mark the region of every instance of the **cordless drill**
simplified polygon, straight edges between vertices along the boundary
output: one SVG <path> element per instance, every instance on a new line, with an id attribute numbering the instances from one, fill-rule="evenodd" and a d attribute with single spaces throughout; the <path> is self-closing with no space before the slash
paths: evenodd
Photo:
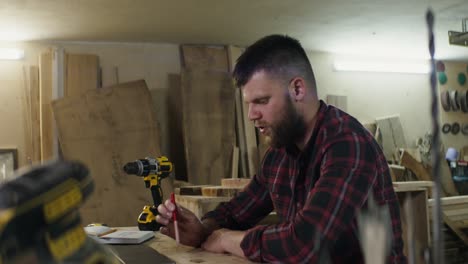
<path id="1" fill-rule="evenodd" d="M 139 230 L 145 230 L 154 231 L 159 230 L 161 225 L 156 222 L 157 208 L 162 202 L 163 195 L 160 183 L 162 179 L 166 178 L 172 172 L 173 164 L 164 156 L 155 158 L 147 157 L 143 159 L 139 159 L 133 162 L 128 163 L 122 168 L 126 173 L 132 175 L 142 176 L 145 183 L 145 187 L 150 189 L 154 205 L 150 206 L 148 205 L 144 206 L 143 210 L 138 217 L 138 224 Z"/>

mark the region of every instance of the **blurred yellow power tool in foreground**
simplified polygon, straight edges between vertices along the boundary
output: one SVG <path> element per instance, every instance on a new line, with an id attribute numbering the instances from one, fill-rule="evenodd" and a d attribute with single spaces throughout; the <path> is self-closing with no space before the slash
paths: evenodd
<path id="1" fill-rule="evenodd" d="M 80 163 L 62 161 L 36 167 L 20 174 L 13 179 L 0 184 L 0 264 L 9 263 L 103 263 L 118 263 L 118 260 L 110 250 L 87 236 L 82 226 L 78 210 L 85 199 L 89 197 L 94 188 L 94 184 L 87 168 Z"/>
<path id="2" fill-rule="evenodd" d="M 139 159 L 133 162 L 127 163 L 122 169 L 128 174 L 142 176 L 146 187 L 150 189 L 154 204 L 151 206 L 146 205 L 138 218 L 138 226 L 140 230 L 157 231 L 161 225 L 156 222 L 157 208 L 162 202 L 163 195 L 161 187 L 161 180 L 169 175 L 173 169 L 173 164 L 164 156 L 155 158 L 147 157 L 143 159 Z"/>

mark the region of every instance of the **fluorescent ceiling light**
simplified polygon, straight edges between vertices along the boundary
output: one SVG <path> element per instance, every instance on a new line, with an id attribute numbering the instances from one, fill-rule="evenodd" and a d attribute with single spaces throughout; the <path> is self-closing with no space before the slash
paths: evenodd
<path id="1" fill-rule="evenodd" d="M 334 62 L 334 70 L 339 71 L 347 71 L 370 72 L 395 73 L 409 73 L 426 74 L 430 72 L 430 67 L 429 63 L 400 62 L 370 61 L 349 60 L 345 60 L 341 61 L 338 60 Z"/>
<path id="2" fill-rule="evenodd" d="M 19 60 L 24 58 L 24 51 L 19 49 L 4 48 L 0 48 L 0 60 Z"/>

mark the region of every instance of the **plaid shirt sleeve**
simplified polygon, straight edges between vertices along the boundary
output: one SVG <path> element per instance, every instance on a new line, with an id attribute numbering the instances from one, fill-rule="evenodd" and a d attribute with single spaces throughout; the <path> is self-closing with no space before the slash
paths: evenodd
<path id="1" fill-rule="evenodd" d="M 220 227 L 237 230 L 245 230 L 251 228 L 267 215 L 273 210 L 273 205 L 267 188 L 265 184 L 261 183 L 262 180 L 260 176 L 255 175 L 247 186 L 235 197 L 227 203 L 220 204 L 215 210 L 204 215 L 202 219 L 209 218 L 215 219 L 220 226 Z"/>
<path id="2" fill-rule="evenodd" d="M 310 189 L 303 209 L 296 214 L 292 221 L 275 225 L 263 226 L 256 226 L 248 231 L 241 244 L 245 256 L 254 261 L 301 263 L 316 263 L 320 261 L 321 249 L 325 249 L 327 245 L 332 245 L 350 224 L 353 220 L 358 209 L 365 204 L 370 189 L 378 177 L 375 160 L 378 155 L 365 137 L 354 133 L 348 133 L 327 141 L 327 145 L 321 148 L 323 157 L 320 164 L 320 175 L 314 187 Z"/>

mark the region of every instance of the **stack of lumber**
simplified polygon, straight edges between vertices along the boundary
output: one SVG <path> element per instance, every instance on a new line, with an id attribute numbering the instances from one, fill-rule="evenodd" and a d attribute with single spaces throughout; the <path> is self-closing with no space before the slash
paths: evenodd
<path id="1" fill-rule="evenodd" d="M 443 154 L 440 161 L 441 167 L 441 184 L 443 197 L 441 199 L 444 238 L 445 247 L 444 248 L 445 257 L 449 263 L 468 263 L 468 255 L 462 253 L 467 251 L 468 247 L 468 196 L 460 196 L 453 182 L 450 170 Z M 399 165 L 390 166 L 393 180 L 407 180 L 408 176 L 407 172 L 410 171 L 419 182 L 432 181 L 432 170 L 431 166 L 425 165 L 422 162 L 418 151 L 410 149 L 400 149 Z M 434 199 L 428 199 L 428 217 L 431 223 L 433 218 L 432 214 L 432 210 L 434 203 Z M 427 186 L 429 196 L 431 193 L 431 186 Z M 432 223 L 430 229 L 432 230 Z"/>
<path id="2" fill-rule="evenodd" d="M 442 215 L 444 223 L 443 231 L 444 235 L 444 249 L 446 260 L 450 263 L 468 263 L 468 209 L 468 196 L 454 196 L 452 197 L 445 197 L 441 198 Z M 428 203 L 430 218 L 432 220 L 432 209 L 434 205 L 434 200 L 429 198 Z"/>
<path id="3" fill-rule="evenodd" d="M 196 216 L 200 218 L 208 212 L 216 208 L 220 203 L 227 202 L 244 188 L 250 181 L 250 179 L 243 178 L 221 179 L 221 186 L 207 185 L 186 186 L 175 189 L 176 199 L 177 203 L 193 212 Z"/>
<path id="4" fill-rule="evenodd" d="M 441 204 L 443 213 L 450 219 L 457 228 L 464 229 L 468 229 L 468 195 L 463 195 L 465 196 L 461 196 L 445 197 L 441 198 Z M 432 212 L 431 210 L 434 204 L 433 198 L 428 200 L 429 211 Z"/>

